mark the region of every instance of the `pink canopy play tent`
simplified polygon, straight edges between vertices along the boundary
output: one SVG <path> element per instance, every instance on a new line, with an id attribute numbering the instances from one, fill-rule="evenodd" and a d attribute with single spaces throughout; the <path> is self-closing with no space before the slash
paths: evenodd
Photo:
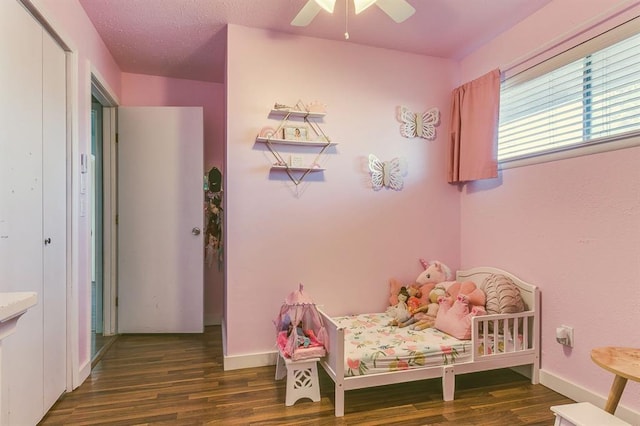
<path id="1" fill-rule="evenodd" d="M 318 312 L 315 304 L 309 296 L 304 293 L 301 283 L 298 290 L 291 293 L 285 300 L 275 321 L 277 332 L 277 342 L 279 349 L 284 356 L 293 360 L 298 360 L 324 356 L 326 353 L 325 346 L 328 341 L 326 331 L 321 317 Z"/>

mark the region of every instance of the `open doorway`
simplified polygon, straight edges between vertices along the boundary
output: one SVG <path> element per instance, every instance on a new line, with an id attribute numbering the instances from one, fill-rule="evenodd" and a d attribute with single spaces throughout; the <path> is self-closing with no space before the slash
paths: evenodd
<path id="1" fill-rule="evenodd" d="M 117 270 L 117 227 L 116 138 L 116 103 L 96 77 L 92 75 L 91 129 L 90 182 L 91 204 L 91 323 L 91 352 L 92 366 L 97 363 L 116 338 Z"/>
<path id="2" fill-rule="evenodd" d="M 91 146 L 90 167 L 91 173 L 90 177 L 91 187 L 91 244 L 92 248 L 91 267 L 91 355 L 93 360 L 105 345 L 104 329 L 103 300 L 104 291 L 103 254 L 103 169 L 102 106 L 98 100 L 92 96 L 91 121 Z"/>

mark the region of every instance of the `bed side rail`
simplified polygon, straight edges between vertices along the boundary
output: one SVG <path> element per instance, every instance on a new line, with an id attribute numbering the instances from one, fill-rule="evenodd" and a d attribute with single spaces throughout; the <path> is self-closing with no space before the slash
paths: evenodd
<path id="1" fill-rule="evenodd" d="M 537 341 L 535 337 L 536 323 L 536 313 L 531 310 L 518 313 L 510 314 L 496 314 L 472 317 L 472 348 L 474 360 L 478 360 L 490 357 L 505 357 L 515 353 L 519 354 L 534 353 L 537 349 Z"/>

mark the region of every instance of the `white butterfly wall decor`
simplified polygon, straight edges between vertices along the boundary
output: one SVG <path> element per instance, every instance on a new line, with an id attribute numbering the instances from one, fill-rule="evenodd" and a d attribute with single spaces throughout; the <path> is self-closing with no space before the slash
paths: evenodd
<path id="1" fill-rule="evenodd" d="M 371 175 L 372 188 L 377 191 L 384 187 L 390 188 L 397 191 L 403 189 L 403 177 L 406 173 L 407 165 L 404 159 L 396 157 L 389 161 L 381 161 L 373 154 L 369 154 L 369 168 Z"/>
<path id="2" fill-rule="evenodd" d="M 440 124 L 440 113 L 437 107 L 432 108 L 421 114 L 414 113 L 404 106 L 398 106 L 398 120 L 402 123 L 400 127 L 400 132 L 403 137 L 410 138 L 420 137 L 429 140 L 434 140 L 436 136 L 436 132 L 435 127 Z"/>

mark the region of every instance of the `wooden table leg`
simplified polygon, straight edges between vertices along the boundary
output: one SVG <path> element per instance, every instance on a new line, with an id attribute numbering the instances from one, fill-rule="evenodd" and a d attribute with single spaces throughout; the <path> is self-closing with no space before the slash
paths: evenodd
<path id="1" fill-rule="evenodd" d="M 614 414 L 621 397 L 623 391 L 625 387 L 627 382 L 627 378 L 616 375 L 609 393 L 605 408 L 605 412 L 606 411 L 611 414 Z"/>

